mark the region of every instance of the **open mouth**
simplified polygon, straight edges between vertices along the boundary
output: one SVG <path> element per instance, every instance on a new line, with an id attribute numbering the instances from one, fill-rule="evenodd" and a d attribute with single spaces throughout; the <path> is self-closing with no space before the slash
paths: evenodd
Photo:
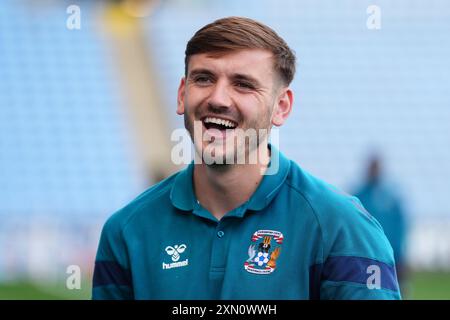
<path id="1" fill-rule="evenodd" d="M 234 122 L 230 120 L 213 117 L 207 117 L 203 119 L 203 123 L 205 127 L 207 130 L 212 129 L 218 129 L 216 130 L 224 131 L 228 129 L 234 129 L 237 127 L 237 123 Z"/>

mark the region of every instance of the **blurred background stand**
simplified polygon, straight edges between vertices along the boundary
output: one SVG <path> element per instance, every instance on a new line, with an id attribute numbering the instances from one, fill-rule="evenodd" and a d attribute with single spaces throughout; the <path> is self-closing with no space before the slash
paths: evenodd
<path id="1" fill-rule="evenodd" d="M 218 18 L 234 15 L 255 18 L 274 28 L 298 54 L 298 73 L 292 84 L 295 95 L 293 113 L 280 131 L 280 149 L 312 174 L 343 189 L 360 183 L 360 172 L 367 170 L 367 154 L 373 145 L 382 146 L 384 176 L 395 183 L 392 194 L 376 187 L 359 195 L 374 214 L 397 206 L 397 191 L 401 191 L 402 211 L 407 212 L 406 227 L 401 227 L 400 218 L 390 226 L 380 214 L 379 219 L 392 243 L 398 260 L 408 267 L 408 298 L 450 299 L 450 208 L 448 201 L 450 174 L 450 97 L 448 93 L 450 74 L 449 3 L 445 0 L 426 2 L 380 1 L 381 28 L 374 30 L 367 28 L 367 3 L 351 0 L 337 6 L 335 1 L 208 0 L 108 1 L 15 0 L 0 2 L 0 250 L 0 299 L 60 298 L 71 299 L 89 298 L 93 265 L 101 228 L 107 218 L 153 184 L 179 168 L 170 159 L 172 130 L 184 127 L 183 118 L 176 114 L 177 87 L 184 72 L 184 51 L 187 42 L 196 30 Z M 70 265 L 79 265 L 82 273 L 82 290 L 66 289 L 67 269 Z M 80 29 L 67 29 L 69 6 L 78 6 L 80 15 Z M 381 200 L 371 205 L 375 193 Z"/>

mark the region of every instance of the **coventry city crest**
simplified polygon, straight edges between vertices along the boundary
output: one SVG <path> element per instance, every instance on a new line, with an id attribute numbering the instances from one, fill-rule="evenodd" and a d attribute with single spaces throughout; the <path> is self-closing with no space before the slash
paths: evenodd
<path id="1" fill-rule="evenodd" d="M 283 235 L 281 232 L 270 230 L 258 230 L 253 234 L 251 239 L 252 243 L 248 249 L 248 258 L 244 265 L 245 270 L 251 273 L 258 274 L 271 274 L 276 268 L 276 261 L 280 253 L 281 247 L 283 240 Z"/>

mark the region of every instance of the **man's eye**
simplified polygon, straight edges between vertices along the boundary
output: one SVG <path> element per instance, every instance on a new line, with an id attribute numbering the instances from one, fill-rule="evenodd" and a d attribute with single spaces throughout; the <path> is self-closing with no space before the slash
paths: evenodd
<path id="1" fill-rule="evenodd" d="M 208 77 L 204 76 L 200 76 L 198 77 L 197 77 L 193 80 L 197 83 L 207 83 L 211 82 L 211 79 Z"/>
<path id="2" fill-rule="evenodd" d="M 243 82 L 237 82 L 236 85 L 237 87 L 245 89 L 254 89 L 254 86 L 251 84 Z"/>

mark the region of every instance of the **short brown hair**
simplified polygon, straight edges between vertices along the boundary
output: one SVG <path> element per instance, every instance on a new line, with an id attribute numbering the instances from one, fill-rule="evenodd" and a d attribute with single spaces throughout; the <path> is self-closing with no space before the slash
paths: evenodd
<path id="1" fill-rule="evenodd" d="M 288 46 L 284 40 L 271 28 L 261 23 L 251 19 L 242 17 L 227 17 L 215 21 L 203 27 L 195 33 L 193 37 L 188 41 L 185 52 L 185 71 L 186 77 L 188 72 L 188 65 L 190 56 L 196 54 L 212 52 L 224 52 L 245 49 L 264 49 L 273 53 L 274 57 L 274 68 L 280 76 L 285 85 L 289 85 L 294 78 L 295 70 L 295 54 Z"/>

